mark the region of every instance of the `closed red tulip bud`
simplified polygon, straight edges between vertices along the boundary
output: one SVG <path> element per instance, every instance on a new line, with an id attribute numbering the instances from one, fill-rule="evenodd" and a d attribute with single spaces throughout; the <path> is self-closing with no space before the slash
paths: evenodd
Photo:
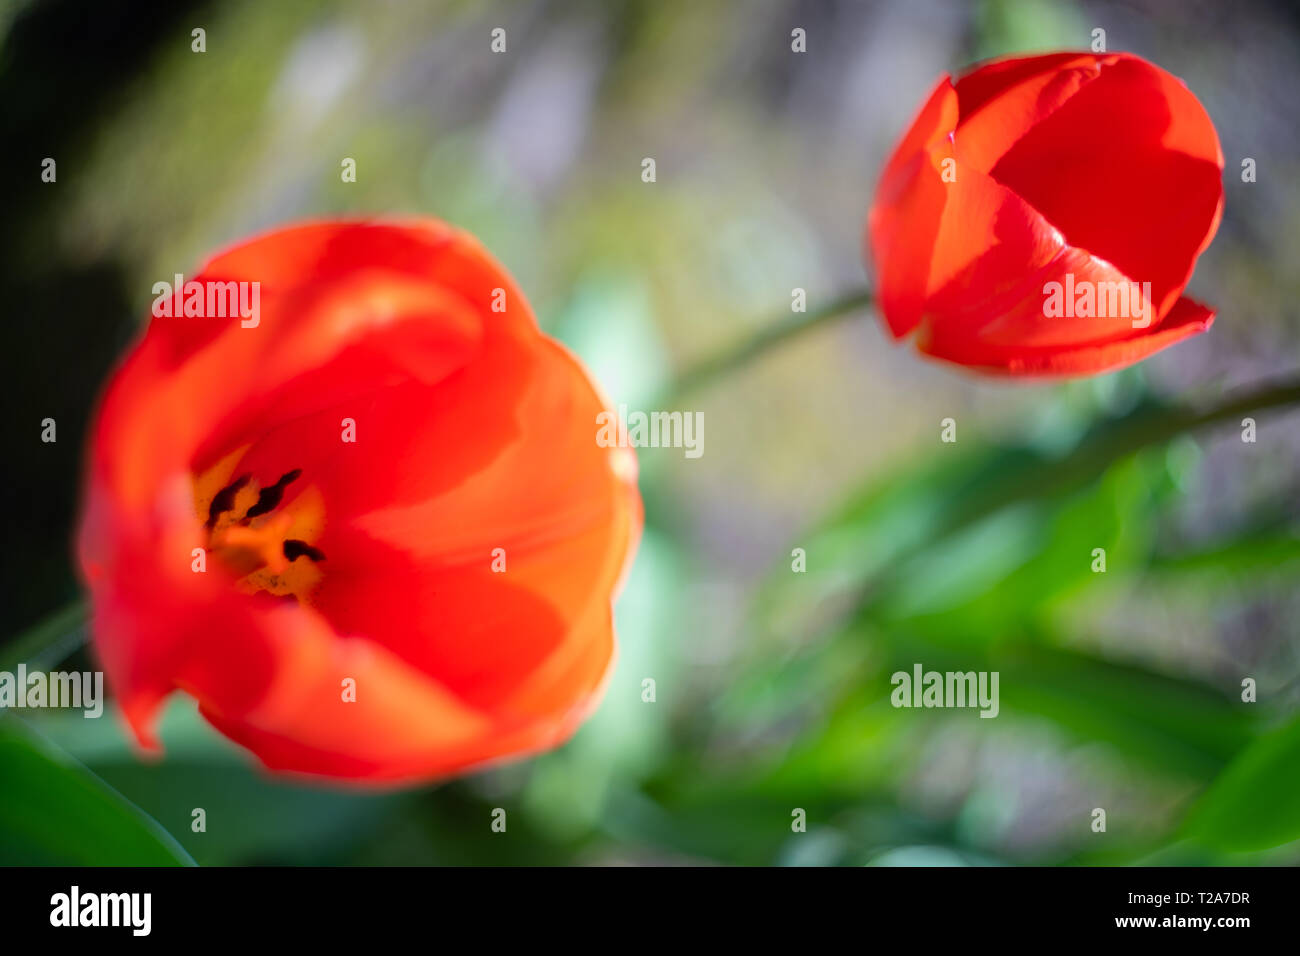
<path id="1" fill-rule="evenodd" d="M 933 357 L 988 373 L 1021 376 L 1088 375 L 1123 367 L 1210 327 L 1214 312 L 1182 294 L 1198 256 L 1210 243 L 1221 217 L 1223 157 L 1214 127 L 1200 103 L 1181 81 L 1138 57 L 1122 54 L 1058 53 L 990 62 L 954 81 L 945 75 L 928 99 L 884 169 L 869 217 L 867 239 L 875 266 L 879 307 L 895 339 L 915 333 L 917 348 Z"/>
<path id="2" fill-rule="evenodd" d="M 193 280 L 160 292 L 148 330 L 109 383 L 92 434 L 78 554 L 92 602 L 94 644 L 131 727 L 145 747 L 156 746 L 153 724 L 159 703 L 177 688 L 195 697 L 206 719 L 275 770 L 375 782 L 415 782 L 555 745 L 570 735 L 598 701 L 614 652 L 611 603 L 641 527 L 633 452 L 596 444 L 596 417 L 608 407 L 576 358 L 539 331 L 523 295 L 475 240 L 436 221 L 385 224 L 325 223 L 281 229 L 218 254 Z"/>

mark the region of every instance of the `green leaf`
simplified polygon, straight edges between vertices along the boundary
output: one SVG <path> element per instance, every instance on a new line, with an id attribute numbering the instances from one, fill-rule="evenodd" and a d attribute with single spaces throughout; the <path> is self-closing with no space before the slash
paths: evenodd
<path id="1" fill-rule="evenodd" d="M 1189 836 L 1218 849 L 1245 851 L 1272 848 L 1300 838 L 1300 717 L 1281 728 L 1259 739 L 1241 753 L 1217 778 L 1188 815 L 1185 831 Z"/>
<path id="2" fill-rule="evenodd" d="M 125 722 L 119 710 L 110 704 L 100 720 L 85 720 L 79 714 L 50 710 L 34 718 L 30 723 L 47 739 L 90 769 L 95 775 L 166 828 L 200 865 L 238 865 L 276 860 L 294 865 L 332 862 L 340 847 L 363 837 L 397 804 L 395 794 L 340 791 L 285 777 L 271 777 L 257 767 L 251 756 L 223 737 L 202 718 L 192 697 L 174 694 L 161 713 L 158 730 L 163 744 L 163 759 L 143 762 L 124 734 Z M 197 807 L 205 812 L 205 829 L 195 833 L 192 814 Z"/>
<path id="3" fill-rule="evenodd" d="M 1152 768 L 1190 777 L 1210 778 L 1238 754 L 1253 745 L 1254 711 L 1212 689 L 1194 682 L 1072 652 L 1038 647 L 1027 647 L 1000 656 L 996 664 L 1001 670 L 1001 704 L 1009 712 L 1042 716 L 1079 740 L 1102 742 Z"/>
<path id="4" fill-rule="evenodd" d="M 1217 583 L 1233 587 L 1255 582 L 1271 574 L 1286 574 L 1290 569 L 1286 566 L 1300 560 L 1300 533 L 1290 529 L 1277 527 L 1286 519 L 1280 515 L 1274 518 L 1270 527 L 1249 530 L 1230 539 L 1216 542 L 1199 550 L 1157 555 L 1151 563 L 1151 571 L 1162 575 L 1199 576 L 1198 584 Z"/>
<path id="5" fill-rule="evenodd" d="M 1111 519 L 1102 521 L 1136 557 L 1147 558 L 1144 528 L 1134 541 L 1129 518 L 1145 494 L 1160 495 L 1162 480 L 1153 482 L 1149 455 L 1133 469 L 1120 469 L 1113 488 L 1101 488 L 1102 498 L 1094 505 L 1085 496 L 1097 494 L 1096 485 L 1117 464 L 1145 449 L 1155 449 L 1191 431 L 1233 419 L 1243 413 L 1288 406 L 1300 401 L 1300 383 L 1288 383 L 1237 396 L 1205 410 L 1169 405 L 1150 399 L 1119 416 L 1099 421 L 1068 449 L 980 444 L 948 449 L 921 468 L 904 469 L 886 483 L 871 483 L 828 523 L 796 542 L 807 553 L 808 573 L 792 576 L 784 563 L 771 577 L 756 610 L 756 622 L 768 621 L 778 632 L 824 633 L 916 576 L 913 561 L 927 561 L 927 552 L 947 547 L 954 537 L 1012 508 L 1025 512 L 1033 503 L 1052 508 L 1053 519 L 1077 494 L 1079 505 L 1050 536 L 1089 528 L 1090 510 L 1111 508 Z M 817 620 L 808 622 L 806 608 L 815 608 Z M 1022 575 L 1028 584 L 1036 571 Z M 1015 554 L 998 555 L 1011 563 Z"/>
<path id="6" fill-rule="evenodd" d="M 160 826 L 93 775 L 32 734 L 15 718 L 0 719 L 0 865 L 80 865 L 151 866 L 192 865 L 193 861 Z"/>

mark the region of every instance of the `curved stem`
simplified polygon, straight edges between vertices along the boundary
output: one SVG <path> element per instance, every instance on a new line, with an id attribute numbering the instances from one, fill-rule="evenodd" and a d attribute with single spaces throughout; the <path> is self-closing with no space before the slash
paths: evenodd
<path id="1" fill-rule="evenodd" d="M 1010 505 L 1049 496 L 1071 493 L 1100 478 L 1113 463 L 1146 447 L 1166 443 L 1184 433 L 1234 420 L 1245 414 L 1300 405 L 1300 374 L 1287 380 L 1230 395 L 1211 406 L 1198 408 L 1190 404 L 1168 405 L 1140 408 L 1120 418 L 1101 422 L 1069 452 L 1060 458 L 1041 458 L 1008 474 L 988 475 L 956 497 L 928 536 L 894 557 L 888 569 L 864 586 L 855 605 L 858 611 L 866 607 L 877 593 L 888 591 L 891 575 L 905 573 L 908 557 Z"/>
<path id="2" fill-rule="evenodd" d="M 85 641 L 87 609 L 85 600 L 78 599 L 48 616 L 29 629 L 17 635 L 0 647 L 0 671 L 11 672 L 21 663 L 33 664 L 37 670 L 60 663 Z"/>
<path id="3" fill-rule="evenodd" d="M 1246 412 L 1261 411 L 1300 402 L 1300 376 L 1250 392 L 1240 392 L 1231 396 L 1225 401 L 1211 408 L 1202 411 L 1184 410 L 1183 430 L 1224 421 Z"/>
<path id="4" fill-rule="evenodd" d="M 704 385 L 716 378 L 751 361 L 774 347 L 816 327 L 850 316 L 869 306 L 874 299 L 870 290 L 860 290 L 833 301 L 822 307 L 808 313 L 794 313 L 787 319 L 774 323 L 734 348 L 707 359 L 689 368 L 677 378 L 667 392 L 671 397 L 676 398 Z"/>

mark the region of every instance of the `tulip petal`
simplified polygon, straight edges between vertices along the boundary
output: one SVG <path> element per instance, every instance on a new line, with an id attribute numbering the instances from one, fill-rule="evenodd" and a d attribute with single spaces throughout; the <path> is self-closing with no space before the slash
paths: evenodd
<path id="1" fill-rule="evenodd" d="M 876 266 L 878 304 L 895 339 L 911 333 L 920 322 L 930 264 L 927 253 L 933 244 L 946 198 L 946 189 L 940 173 L 940 160 L 950 154 L 950 135 L 957 122 L 957 97 L 948 77 L 944 76 L 932 92 L 918 116 L 894 152 L 882 176 L 868 222 L 867 237 Z"/>
<path id="2" fill-rule="evenodd" d="M 1222 157 L 1214 128 L 1200 103 L 1177 79 L 1133 57 L 1119 56 L 1089 83 L 1026 134 L 998 161 L 991 174 L 1035 207 L 1074 245 L 1105 259 L 1135 281 L 1151 283 L 1157 313 L 1164 316 L 1189 279 L 1197 256 L 1207 245 L 1218 225 L 1223 200 Z"/>
<path id="3" fill-rule="evenodd" d="M 1212 325 L 1215 313 L 1206 306 L 1187 297 L 1181 297 L 1161 325 L 1153 331 L 1110 342 L 1082 345 L 1072 348 L 1027 349 L 1005 350 L 1000 356 L 986 352 L 972 360 L 963 359 L 963 365 L 986 374 L 1023 378 L 1059 378 L 1101 374 L 1126 367 L 1187 338 L 1205 331 Z M 926 352 L 938 358 L 948 357 L 931 352 Z"/>
<path id="4" fill-rule="evenodd" d="M 635 526 L 631 475 L 618 465 L 625 451 L 596 445 L 596 415 L 606 408 L 567 353 L 549 344 L 532 371 L 507 420 L 496 424 L 489 404 L 469 429 L 465 416 L 434 414 L 425 429 L 411 434 L 378 426 L 372 440 L 379 455 L 412 464 L 403 472 L 425 483 L 390 492 L 383 500 L 325 477 L 326 496 L 358 509 L 340 512 L 320 544 L 327 552 L 343 556 L 318 607 L 344 633 L 365 623 L 370 636 L 428 673 L 442 676 L 451 688 L 480 707 L 503 700 L 523 678 L 550 657 L 564 654 L 563 638 L 586 612 L 591 593 L 608 594 L 618 581 Z M 490 445 L 497 453 L 469 482 L 451 483 L 442 475 L 460 473 L 459 456 L 475 460 Z M 376 615 L 375 606 L 397 603 L 400 615 Z M 506 565 L 504 574 L 490 570 L 498 548 Z M 435 589 L 419 588 L 419 581 L 437 582 Z"/>
<path id="5" fill-rule="evenodd" d="M 1155 327 L 1159 322 L 1129 278 L 1108 262 L 1065 243 L 1060 233 L 1023 199 L 985 174 L 967 168 L 950 190 L 936 249 L 924 323 L 918 336 L 919 349 L 964 364 L 982 364 L 1014 348 L 1071 348 L 1132 337 L 1135 328 Z M 1058 283 L 1061 299 L 1070 294 L 1070 305 L 1059 314 L 1048 315 L 1049 283 Z M 1075 314 L 1076 289 L 1080 290 L 1089 285 L 1095 303 L 1091 309 Z"/>
<path id="6" fill-rule="evenodd" d="M 238 656 L 210 641 L 198 644 L 186 670 L 191 676 L 185 685 L 199 699 L 203 715 L 233 740 L 251 748 L 269 768 L 370 779 L 398 779 L 415 771 L 434 772 L 442 759 L 454 764 L 453 756 L 489 740 L 490 718 L 466 706 L 438 683 L 371 642 L 339 635 L 318 614 L 289 604 L 254 614 L 255 626 L 242 630 Z M 232 704 L 229 688 L 239 685 L 238 674 L 225 674 L 226 669 L 240 666 L 255 645 L 272 680 L 255 699 Z"/>
<path id="7" fill-rule="evenodd" d="M 1078 67 L 1095 63 L 1098 59 L 1097 55 L 1085 52 L 1064 51 L 1059 53 L 1023 56 L 1010 56 L 984 61 L 962 75 L 954 84 L 959 97 L 961 115 L 963 124 L 980 113 L 985 106 L 1004 97 L 1019 98 L 1032 89 L 1035 93 L 1043 88 L 1041 80 L 1048 79 L 1060 71 L 1071 71 Z M 1023 115 L 1023 110 L 1015 109 L 1015 115 Z"/>
<path id="8" fill-rule="evenodd" d="M 963 167 L 972 165 L 981 172 L 988 173 L 1013 145 L 1067 102 L 1084 86 L 1098 77 L 1102 69 L 1113 57 L 1099 58 L 1095 55 L 1066 53 L 1052 56 L 1017 58 L 987 64 L 959 79 L 955 86 L 959 98 L 961 118 L 956 131 L 956 139 Z"/>

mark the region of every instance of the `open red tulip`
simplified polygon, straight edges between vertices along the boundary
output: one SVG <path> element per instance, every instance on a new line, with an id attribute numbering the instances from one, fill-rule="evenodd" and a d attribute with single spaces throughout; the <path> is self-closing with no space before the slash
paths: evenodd
<path id="1" fill-rule="evenodd" d="M 917 348 L 933 357 L 993 374 L 1059 376 L 1093 374 L 1125 366 L 1210 327 L 1214 312 L 1182 295 L 1198 256 L 1208 247 L 1221 217 L 1223 156 L 1213 125 L 1200 103 L 1181 81 L 1140 58 L 1124 54 L 1057 53 L 989 62 L 955 81 L 943 76 L 887 164 L 870 213 L 866 238 L 876 265 L 878 304 L 895 339 L 915 333 Z"/>
<path id="2" fill-rule="evenodd" d="M 192 281 L 201 290 L 259 289 L 253 319 L 186 316 L 191 282 L 161 308 L 106 390 L 92 436 L 78 555 L 92 601 L 95 646 L 129 723 L 144 746 L 155 747 L 154 717 L 161 700 L 178 688 L 196 697 L 207 720 L 275 770 L 375 782 L 415 782 L 555 745 L 572 733 L 597 702 L 614 652 L 611 602 L 639 534 L 641 517 L 633 451 L 596 444 L 596 416 L 608 407 L 576 358 L 540 331 L 521 292 L 473 238 L 428 220 L 402 223 L 326 222 L 273 231 L 218 254 Z"/>

